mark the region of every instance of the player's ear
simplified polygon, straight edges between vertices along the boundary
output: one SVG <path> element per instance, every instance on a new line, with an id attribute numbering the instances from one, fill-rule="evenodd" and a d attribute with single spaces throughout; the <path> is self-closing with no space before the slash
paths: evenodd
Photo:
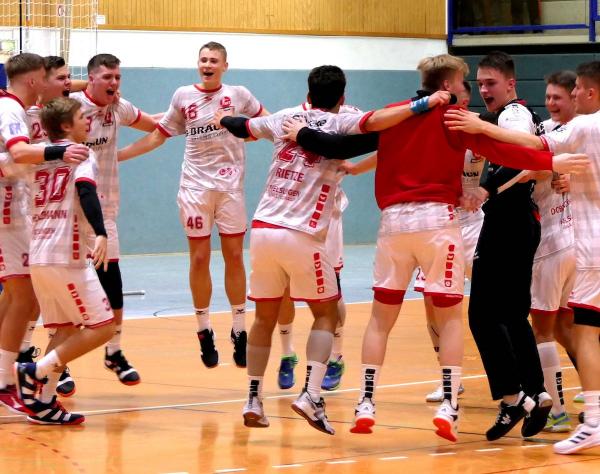
<path id="1" fill-rule="evenodd" d="M 228 69 L 228 62 L 225 62 L 224 66 L 224 70 L 227 71 Z"/>

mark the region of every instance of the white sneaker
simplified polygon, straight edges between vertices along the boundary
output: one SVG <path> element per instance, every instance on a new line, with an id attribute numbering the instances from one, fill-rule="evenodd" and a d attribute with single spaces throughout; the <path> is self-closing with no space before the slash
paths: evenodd
<path id="1" fill-rule="evenodd" d="M 299 397 L 293 402 L 291 406 L 294 411 L 301 416 L 314 428 L 324 433 L 332 435 L 336 432 L 329 423 L 329 422 L 325 413 L 325 402 L 322 396 L 318 402 L 313 401 L 307 391 L 303 390 Z"/>
<path id="2" fill-rule="evenodd" d="M 436 414 L 433 420 L 433 424 L 437 427 L 436 434 L 441 437 L 453 442 L 457 442 L 458 424 L 458 409 L 453 408 L 449 400 L 444 400 L 438 409 Z"/>
<path id="3" fill-rule="evenodd" d="M 443 386 L 440 384 L 434 391 L 426 395 L 426 402 L 438 402 L 436 403 L 442 402 L 444 398 L 443 395 Z M 458 395 L 462 395 L 465 391 L 464 387 L 461 382 L 459 387 L 458 394 Z"/>
<path id="4" fill-rule="evenodd" d="M 244 425 L 248 427 L 265 428 L 269 426 L 269 422 L 266 416 L 265 416 L 262 402 L 258 396 L 250 395 L 243 409 L 242 413 L 244 420 Z"/>
<path id="5" fill-rule="evenodd" d="M 569 438 L 554 444 L 554 452 L 560 454 L 571 454 L 583 449 L 588 449 L 596 446 L 600 446 L 600 425 L 596 427 L 592 427 L 586 424 L 580 424 Z"/>
<path id="6" fill-rule="evenodd" d="M 365 397 L 357 405 L 355 409 L 355 417 L 354 422 L 350 430 L 353 433 L 364 434 L 368 434 L 372 433 L 372 427 L 375 423 L 375 407 L 371 398 Z"/>

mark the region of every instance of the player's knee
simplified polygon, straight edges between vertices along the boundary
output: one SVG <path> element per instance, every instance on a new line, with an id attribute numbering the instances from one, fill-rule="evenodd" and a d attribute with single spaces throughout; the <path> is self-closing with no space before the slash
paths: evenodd
<path id="1" fill-rule="evenodd" d="M 448 308 L 456 305 L 462 302 L 463 296 L 461 295 L 439 294 L 431 295 L 431 301 L 434 306 L 440 308 Z"/>
<path id="2" fill-rule="evenodd" d="M 190 253 L 190 265 L 193 270 L 203 269 L 208 269 L 210 262 L 210 250 L 206 251 L 202 249 L 196 249 Z"/>
<path id="3" fill-rule="evenodd" d="M 101 284 L 106 294 L 112 309 L 115 310 L 119 310 L 123 308 L 123 295 L 121 274 L 118 262 L 110 262 L 107 271 L 100 269 L 98 271 L 98 276 Z"/>
<path id="4" fill-rule="evenodd" d="M 388 305 L 402 305 L 405 294 L 405 290 L 389 291 L 384 291 L 380 289 L 374 289 L 374 299 L 380 303 Z"/>

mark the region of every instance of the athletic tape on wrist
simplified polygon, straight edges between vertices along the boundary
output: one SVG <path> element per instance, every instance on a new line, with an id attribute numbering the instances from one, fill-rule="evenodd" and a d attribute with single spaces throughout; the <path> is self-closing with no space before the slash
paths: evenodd
<path id="1" fill-rule="evenodd" d="M 413 113 L 418 114 L 426 112 L 429 110 L 428 104 L 429 100 L 429 97 L 424 97 L 414 101 L 412 101 L 410 105 L 410 109 Z"/>

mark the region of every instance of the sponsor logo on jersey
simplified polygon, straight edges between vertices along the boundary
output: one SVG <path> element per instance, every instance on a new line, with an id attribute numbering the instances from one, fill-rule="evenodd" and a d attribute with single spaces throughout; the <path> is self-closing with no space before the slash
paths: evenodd
<path id="1" fill-rule="evenodd" d="M 102 127 L 109 127 L 114 125 L 113 114 L 111 110 L 107 110 L 104 116 L 103 120 Z"/>
<path id="2" fill-rule="evenodd" d="M 90 148 L 99 147 L 108 143 L 109 139 L 108 137 L 100 137 L 98 138 L 97 138 L 93 141 L 84 142 L 83 144 L 88 147 Z"/>
<path id="3" fill-rule="evenodd" d="M 220 106 L 223 108 L 227 108 L 231 106 L 231 98 L 227 96 L 224 97 L 220 99 Z"/>
<path id="4" fill-rule="evenodd" d="M 566 208 L 570 206 L 570 200 L 567 198 L 563 203 L 557 206 L 550 209 L 550 214 L 553 215 L 558 214 L 562 214 L 565 210 Z"/>
<path id="5" fill-rule="evenodd" d="M 205 126 L 191 127 L 186 129 L 186 136 L 198 136 L 207 134 L 212 132 L 224 130 L 220 127 L 215 125 L 210 124 Z M 225 133 L 225 131 L 222 132 Z"/>

